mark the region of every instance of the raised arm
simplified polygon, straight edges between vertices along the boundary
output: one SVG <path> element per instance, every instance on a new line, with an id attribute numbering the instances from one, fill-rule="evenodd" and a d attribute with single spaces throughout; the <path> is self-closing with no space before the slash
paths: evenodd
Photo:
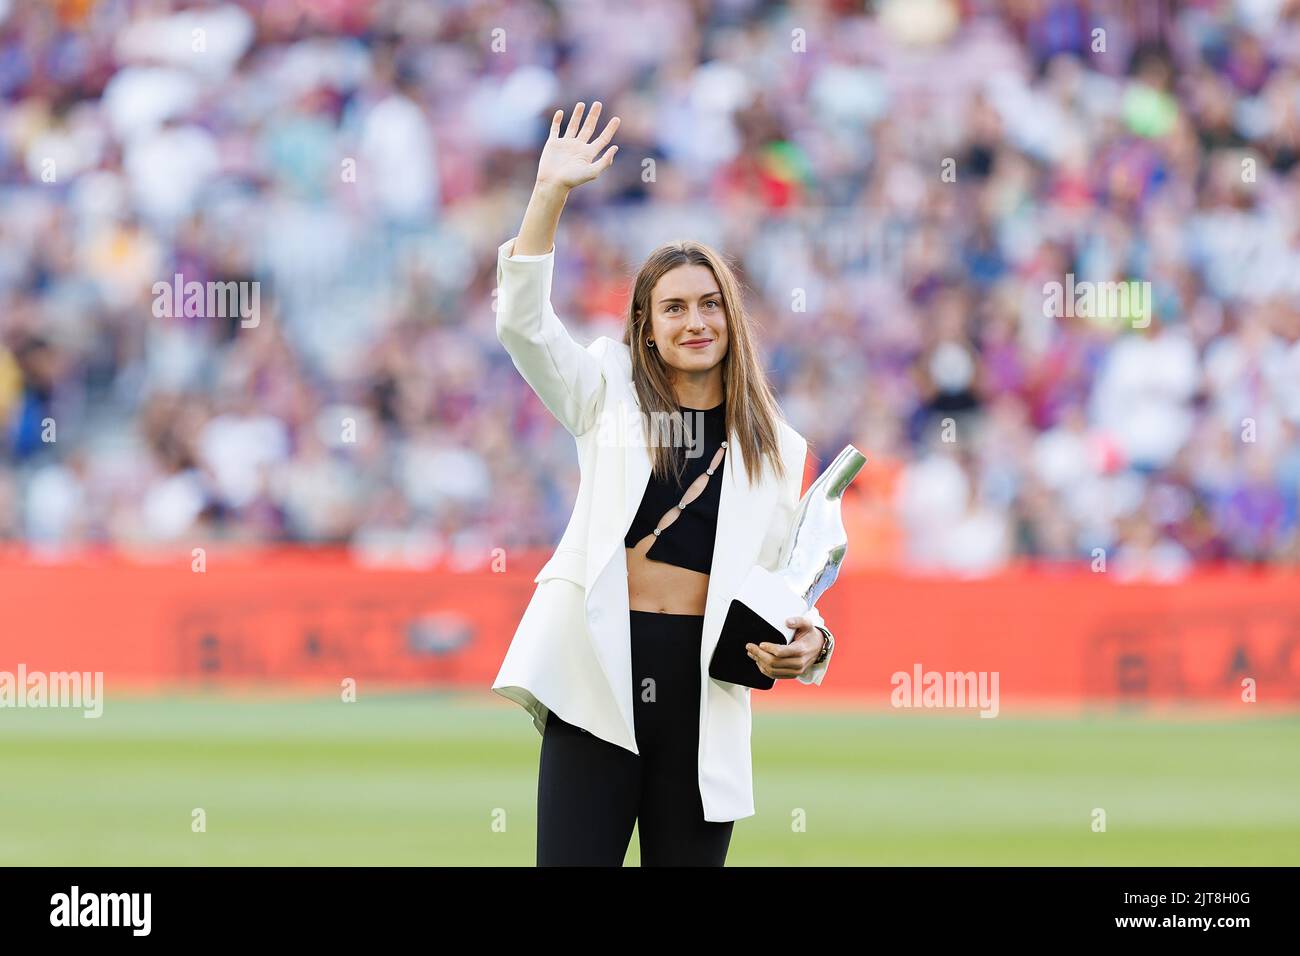
<path id="1" fill-rule="evenodd" d="M 599 176 L 611 163 L 618 146 L 613 146 L 597 159 L 619 125 L 618 117 L 612 119 L 598 138 L 591 140 L 602 105 L 597 101 L 582 125 L 583 103 L 577 104 L 566 131 L 560 135 L 562 111 L 556 111 L 539 163 L 537 179 L 518 236 L 506 241 L 498 249 L 496 332 L 518 370 L 551 412 L 572 434 L 580 435 L 594 424 L 603 399 L 605 384 L 598 350 L 609 342 L 599 339 L 586 349 L 573 339 L 551 306 L 550 296 L 554 262 L 554 239 L 559 218 L 570 190 Z"/>

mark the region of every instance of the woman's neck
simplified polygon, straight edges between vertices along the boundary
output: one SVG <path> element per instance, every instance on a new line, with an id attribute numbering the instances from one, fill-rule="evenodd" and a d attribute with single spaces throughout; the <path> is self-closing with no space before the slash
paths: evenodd
<path id="1" fill-rule="evenodd" d="M 692 409 L 703 410 L 711 409 L 724 402 L 725 394 L 720 375 L 714 375 L 703 381 L 692 381 L 683 376 L 673 384 L 676 397 L 679 406 Z"/>

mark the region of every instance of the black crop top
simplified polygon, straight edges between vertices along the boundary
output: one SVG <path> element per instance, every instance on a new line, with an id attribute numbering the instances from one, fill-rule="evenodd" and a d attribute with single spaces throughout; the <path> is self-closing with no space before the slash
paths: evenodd
<path id="1" fill-rule="evenodd" d="M 652 473 L 636 515 L 625 538 L 625 547 L 632 548 L 659 527 L 656 539 L 645 554 L 646 558 L 709 574 L 711 569 L 721 488 L 722 468 L 728 444 L 725 440 L 725 400 L 713 409 L 694 409 L 682 406 L 686 458 L 681 483 L 675 483 L 672 476 L 662 481 Z M 702 440 L 698 433 L 700 424 L 704 426 Z M 703 487 L 692 487 L 698 480 Z"/>

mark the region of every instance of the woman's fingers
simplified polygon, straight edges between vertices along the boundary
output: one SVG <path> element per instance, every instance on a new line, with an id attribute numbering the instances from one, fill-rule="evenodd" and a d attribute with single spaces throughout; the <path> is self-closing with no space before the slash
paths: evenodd
<path id="1" fill-rule="evenodd" d="M 561 133 L 563 122 L 563 110 L 557 110 L 552 116 L 549 139 L 540 166 L 546 176 L 567 183 L 571 187 L 595 178 L 611 165 L 618 146 L 606 149 L 619 125 L 619 117 L 614 117 L 608 122 L 603 132 L 594 141 L 588 142 L 597 127 L 602 107 L 600 101 L 594 101 L 584 123 L 585 102 L 578 102 L 571 114 L 566 129 Z M 559 138 L 570 139 L 572 143 L 551 145 L 549 141 Z"/>
<path id="2" fill-rule="evenodd" d="M 569 123 L 564 136 L 570 138 L 575 137 L 579 128 L 585 107 L 584 102 L 578 102 L 571 116 Z"/>
<path id="3" fill-rule="evenodd" d="M 798 631 L 789 644 L 782 645 L 774 642 L 747 645 L 747 652 L 766 676 L 781 679 L 796 677 L 803 669 L 800 664 L 801 649 L 794 646 L 795 642 L 801 635 Z"/>
<path id="4" fill-rule="evenodd" d="M 788 659 L 777 657 L 760 649 L 756 652 L 750 654 L 759 670 L 766 676 L 776 679 L 783 679 L 798 676 L 797 664 L 791 663 Z"/>
<path id="5" fill-rule="evenodd" d="M 618 129 L 620 122 L 620 118 L 615 115 L 607 124 L 604 130 L 596 140 L 592 144 L 594 150 L 597 154 L 609 143 L 614 133 Z"/>
<path id="6" fill-rule="evenodd" d="M 602 109 L 602 103 L 595 100 L 582 126 L 578 137 L 580 142 L 587 142 L 593 134 Z"/>

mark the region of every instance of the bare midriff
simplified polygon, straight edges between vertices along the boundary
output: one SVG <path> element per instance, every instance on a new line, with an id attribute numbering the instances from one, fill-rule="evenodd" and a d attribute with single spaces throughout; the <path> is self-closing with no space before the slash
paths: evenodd
<path id="1" fill-rule="evenodd" d="M 633 610 L 674 614 L 704 615 L 708 590 L 709 574 L 646 558 L 645 554 L 657 540 L 654 534 L 648 534 L 637 543 L 636 548 L 625 548 L 628 572 L 629 608 Z"/>

